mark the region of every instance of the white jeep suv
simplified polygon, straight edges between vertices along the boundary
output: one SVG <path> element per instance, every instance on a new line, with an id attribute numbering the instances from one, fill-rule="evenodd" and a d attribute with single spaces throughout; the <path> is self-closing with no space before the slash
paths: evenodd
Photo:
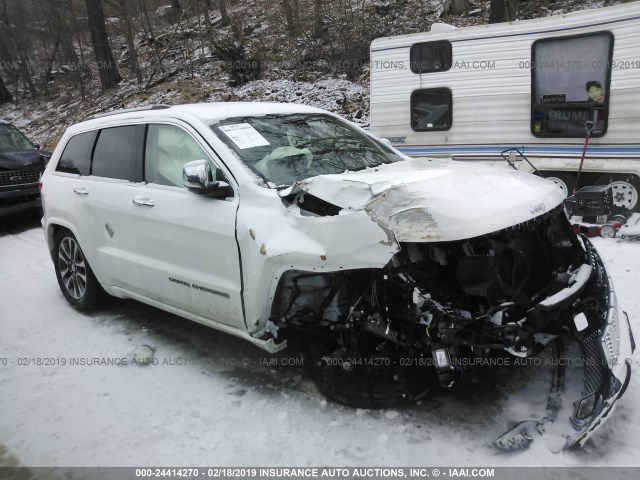
<path id="1" fill-rule="evenodd" d="M 311 373 L 323 393 L 334 400 L 363 407 L 385 407 L 421 398 L 435 382 L 448 387 L 458 382 L 468 360 L 498 354 L 525 359 L 565 342 L 578 344 L 578 353 L 594 360 L 582 369 L 584 389 L 577 393 L 565 424 L 569 430 L 566 446 L 583 443 L 607 415 L 628 384 L 633 341 L 628 320 L 618 309 L 611 281 L 589 240 L 575 236 L 563 210 L 563 194 L 551 182 L 506 168 L 485 168 L 439 160 L 409 159 L 365 131 L 329 112 L 304 106 L 261 103 L 230 103 L 152 107 L 103 115 L 68 128 L 56 149 L 42 179 L 43 227 L 63 295 L 80 311 L 94 306 L 106 295 L 134 299 L 245 339 L 272 353 L 296 342 L 309 356 Z M 522 427 L 496 442 L 502 448 L 514 448 L 528 438 Z"/>

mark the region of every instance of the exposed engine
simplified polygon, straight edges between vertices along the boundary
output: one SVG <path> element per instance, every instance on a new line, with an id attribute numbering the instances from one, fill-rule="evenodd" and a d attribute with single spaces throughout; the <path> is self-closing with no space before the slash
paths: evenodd
<path id="1" fill-rule="evenodd" d="M 592 275 L 585 251 L 572 231 L 561 207 L 530 221 L 495 233 L 460 241 L 433 243 L 402 243 L 401 249 L 384 269 L 368 269 L 321 273 L 289 271 L 281 278 L 272 312 L 272 321 L 288 332 L 336 339 L 338 347 L 333 354 L 347 358 L 375 355 L 420 361 L 431 360 L 443 385 L 452 385 L 456 378 L 456 370 L 452 366 L 452 358 L 483 355 L 493 349 L 504 349 L 517 356 L 526 356 L 536 353 L 558 335 L 575 313 L 575 297 L 565 294 L 578 279 L 584 285 Z M 600 316 L 604 307 L 593 300 L 583 298 L 582 302 L 593 302 L 584 312 Z"/>

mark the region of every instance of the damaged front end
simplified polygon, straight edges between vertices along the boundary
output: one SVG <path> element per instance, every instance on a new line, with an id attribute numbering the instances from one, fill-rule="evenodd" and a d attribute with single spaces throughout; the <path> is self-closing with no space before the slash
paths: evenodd
<path id="1" fill-rule="evenodd" d="M 309 347 L 314 377 L 325 395 L 343 403 L 361 407 L 385 407 L 421 398 L 436 381 L 446 388 L 456 385 L 467 367 L 476 360 L 498 354 L 522 358 L 533 357 L 558 342 L 575 342 L 579 347 L 584 366 L 581 392 L 576 392 L 566 423 L 571 433 L 565 433 L 564 448 L 583 443 L 605 419 L 628 384 L 630 373 L 629 359 L 635 346 L 627 317 L 619 313 L 613 287 L 600 258 L 587 239 L 577 237 L 571 229 L 561 205 L 542 215 L 499 231 L 462 240 L 421 242 L 399 241 L 399 250 L 384 269 L 367 268 L 320 272 L 292 269 L 281 275 L 272 305 L 271 320 L 289 338 L 303 339 Z M 533 438 L 531 425 L 522 425 L 497 440 L 496 445 L 506 449 L 520 448 Z M 533 430 L 542 431 L 545 421 L 560 421 L 560 402 L 552 400 L 546 417 L 533 425 Z M 556 393 L 563 389 L 558 383 Z"/>

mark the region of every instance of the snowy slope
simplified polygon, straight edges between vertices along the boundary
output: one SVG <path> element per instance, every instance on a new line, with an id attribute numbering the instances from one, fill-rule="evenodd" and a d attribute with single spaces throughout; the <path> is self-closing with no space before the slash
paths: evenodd
<path id="1" fill-rule="evenodd" d="M 490 442 L 517 422 L 542 415 L 548 387 L 548 372 L 538 368 L 486 370 L 451 391 L 436 391 L 429 400 L 398 410 L 367 411 L 349 408 L 325 401 L 315 388 L 304 367 L 287 365 L 300 361 L 288 350 L 273 358 L 245 342 L 137 303 L 114 300 L 107 308 L 87 316 L 70 309 L 59 290 L 38 220 L 3 222 L 0 233 L 0 466 L 10 457 L 27 466 L 260 465 L 317 465 L 560 466 L 640 466 L 638 410 L 640 394 L 638 361 L 634 360 L 636 374 L 610 421 L 581 450 L 552 454 L 540 441 L 525 452 L 506 454 L 495 451 Z M 640 275 L 640 244 L 622 242 L 617 239 L 595 239 L 615 281 L 621 306 L 629 312 L 636 333 L 640 332 L 640 301 L 637 292 Z M 157 365 L 69 365 L 70 359 L 121 359 L 144 343 L 156 348 Z M 25 359 L 66 359 L 67 365 L 20 365 Z"/>

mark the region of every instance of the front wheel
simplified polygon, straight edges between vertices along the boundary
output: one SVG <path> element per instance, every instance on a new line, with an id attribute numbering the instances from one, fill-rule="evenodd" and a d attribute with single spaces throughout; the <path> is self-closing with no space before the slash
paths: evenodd
<path id="1" fill-rule="evenodd" d="M 99 305 L 106 295 L 96 278 L 83 253 L 74 235 L 66 230 L 62 230 L 56 236 L 54 242 L 54 261 L 57 280 L 64 296 L 78 311 L 88 310 Z"/>
<path id="2" fill-rule="evenodd" d="M 379 354 L 359 355 L 354 358 L 344 358 L 334 352 L 324 344 L 313 342 L 307 349 L 307 357 L 310 373 L 320 392 L 326 397 L 339 403 L 353 407 L 369 409 L 391 408 L 406 405 L 425 396 L 434 385 L 437 379 L 434 368 L 430 365 L 404 365 L 388 356 Z"/>

